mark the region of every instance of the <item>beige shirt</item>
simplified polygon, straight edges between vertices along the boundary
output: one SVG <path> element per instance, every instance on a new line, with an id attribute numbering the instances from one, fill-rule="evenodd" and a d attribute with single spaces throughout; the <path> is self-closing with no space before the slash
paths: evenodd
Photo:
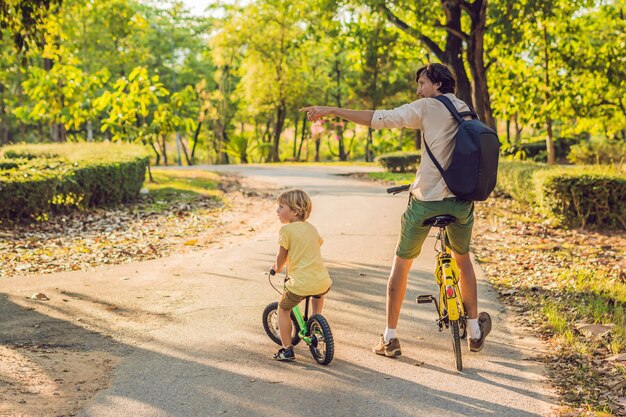
<path id="1" fill-rule="evenodd" d="M 422 146 L 421 161 L 416 173 L 416 177 L 411 186 L 411 192 L 418 200 L 427 201 L 439 201 L 445 198 L 454 196 L 447 187 L 443 178 L 428 154 L 423 142 L 426 141 L 433 155 L 444 169 L 448 167 L 454 147 L 454 139 L 459 127 L 458 123 L 444 105 L 434 98 L 423 98 L 410 103 L 406 104 L 391 110 L 375 110 L 371 124 L 373 129 L 388 128 L 402 128 L 421 129 L 423 133 L 422 138 Z M 459 112 L 468 111 L 469 107 L 452 93 L 445 94 L 453 103 Z"/>
<path id="2" fill-rule="evenodd" d="M 326 292 L 332 284 L 329 274 L 322 261 L 320 248 L 323 241 L 315 227 L 306 221 L 298 221 L 282 226 L 279 233 L 279 245 L 288 250 L 287 261 L 289 280 L 286 285 L 290 292 L 301 296 L 316 295 Z"/>

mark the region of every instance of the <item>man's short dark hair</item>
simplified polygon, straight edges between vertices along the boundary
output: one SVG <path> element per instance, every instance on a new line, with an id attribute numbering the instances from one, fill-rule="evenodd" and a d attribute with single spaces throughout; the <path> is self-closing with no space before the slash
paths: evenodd
<path id="1" fill-rule="evenodd" d="M 438 90 L 441 94 L 449 93 L 455 93 L 456 85 L 456 76 L 453 69 L 447 65 L 437 63 L 429 64 L 418 69 L 416 75 L 416 83 L 423 72 L 432 83 L 442 83 Z"/>

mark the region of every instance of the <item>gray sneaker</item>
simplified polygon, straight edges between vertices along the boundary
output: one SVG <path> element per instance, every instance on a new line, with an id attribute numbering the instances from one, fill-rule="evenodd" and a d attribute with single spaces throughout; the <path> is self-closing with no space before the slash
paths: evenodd
<path id="1" fill-rule="evenodd" d="M 381 335 L 379 343 L 372 349 L 374 353 L 388 357 L 392 358 L 401 355 L 401 350 L 400 343 L 398 338 L 393 338 L 389 340 L 389 341 L 385 343 L 383 334 Z"/>
<path id="2" fill-rule="evenodd" d="M 478 339 L 474 339 L 468 338 L 468 342 L 469 346 L 471 352 L 478 352 L 482 350 L 486 336 L 490 333 L 492 326 L 491 318 L 489 314 L 485 312 L 481 312 L 478 316 L 478 324 L 480 328 L 481 332 L 481 337 Z"/>
<path id="3" fill-rule="evenodd" d="M 282 348 L 278 350 L 278 352 L 273 355 L 273 359 L 277 360 L 278 361 L 291 361 L 295 360 L 295 355 L 293 350 L 293 346 L 288 348 Z"/>

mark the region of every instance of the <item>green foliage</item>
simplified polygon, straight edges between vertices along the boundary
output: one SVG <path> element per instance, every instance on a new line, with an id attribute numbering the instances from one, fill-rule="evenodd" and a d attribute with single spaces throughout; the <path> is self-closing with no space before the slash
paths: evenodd
<path id="1" fill-rule="evenodd" d="M 368 178 L 379 181 L 383 181 L 392 183 L 395 185 L 399 185 L 410 184 L 415 178 L 415 174 L 405 173 L 376 172 L 367 173 Z"/>
<path id="2" fill-rule="evenodd" d="M 102 120 L 102 131 L 110 131 L 113 140 L 132 141 L 146 139 L 153 132 L 148 122 L 149 118 L 152 118 L 157 111 L 157 106 L 160 98 L 170 94 L 160 81 L 158 76 L 149 77 L 147 68 L 135 67 L 129 76 L 118 79 L 112 92 L 107 91 L 94 101 L 94 106 L 101 111 L 106 110 L 109 116 Z M 157 115 L 156 120 L 161 120 Z"/>
<path id="3" fill-rule="evenodd" d="M 502 154 L 516 159 L 525 160 L 531 160 L 535 162 L 547 162 L 546 143 L 544 139 L 540 139 L 513 145 L 509 145 L 504 147 Z M 557 161 L 565 161 L 565 160 L 573 146 L 581 142 L 581 138 L 558 138 L 554 141 L 555 157 Z"/>
<path id="4" fill-rule="evenodd" d="M 533 177 L 538 170 L 543 170 L 548 167 L 543 164 L 539 164 L 531 162 L 517 161 L 513 161 L 499 160 L 498 175 L 496 189 L 497 192 L 510 196 L 516 200 L 528 203 L 534 203 L 536 199 L 533 186 Z"/>
<path id="5" fill-rule="evenodd" d="M 12 220 L 46 218 L 49 213 L 62 211 L 71 208 L 82 208 L 123 203 L 130 201 L 137 196 L 143 183 L 148 160 L 144 149 L 138 146 L 109 144 L 76 144 L 30 145 L 15 145 L 0 149 L 2 156 L 7 159 L 17 159 L 15 168 L 0 171 L 0 218 Z"/>
<path id="6" fill-rule="evenodd" d="M 0 160 L 0 170 L 7 170 L 16 168 L 20 165 L 17 162 L 8 160 Z"/>
<path id="7" fill-rule="evenodd" d="M 622 167 L 626 161 L 626 142 L 615 140 L 593 140 L 580 143 L 571 147 L 570 151 L 566 158 L 572 163 L 590 165 L 595 164 L 613 164 L 618 170 Z"/>
<path id="8" fill-rule="evenodd" d="M 527 162 L 500 161 L 496 190 L 515 199 L 538 207 L 544 214 L 562 224 L 575 227 L 584 227 L 591 225 L 598 227 L 619 228 L 626 229 L 626 208 L 623 203 L 626 199 L 626 178 L 621 171 L 604 167 L 552 167 L 542 164 Z"/>
<path id="9" fill-rule="evenodd" d="M 583 227 L 591 225 L 626 229 L 626 207 L 623 203 L 626 199 L 626 176 L 618 172 L 605 169 L 586 167 L 582 169 L 564 168 L 545 170 L 536 174 L 534 181 L 537 200 L 542 209 L 557 219 L 561 223 L 576 227 Z"/>
<path id="10" fill-rule="evenodd" d="M 420 161 L 421 153 L 417 152 L 393 152 L 378 156 L 376 159 L 388 172 L 397 172 L 402 173 L 416 170 Z"/>

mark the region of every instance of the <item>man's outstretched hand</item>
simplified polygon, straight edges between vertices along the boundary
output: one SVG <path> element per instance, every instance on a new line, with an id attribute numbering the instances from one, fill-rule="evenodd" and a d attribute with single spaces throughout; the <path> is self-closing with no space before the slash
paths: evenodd
<path id="1" fill-rule="evenodd" d="M 302 108 L 298 110 L 302 112 L 306 112 L 308 120 L 315 122 L 325 117 L 333 115 L 332 114 L 333 107 L 323 106 L 309 106 Z"/>

